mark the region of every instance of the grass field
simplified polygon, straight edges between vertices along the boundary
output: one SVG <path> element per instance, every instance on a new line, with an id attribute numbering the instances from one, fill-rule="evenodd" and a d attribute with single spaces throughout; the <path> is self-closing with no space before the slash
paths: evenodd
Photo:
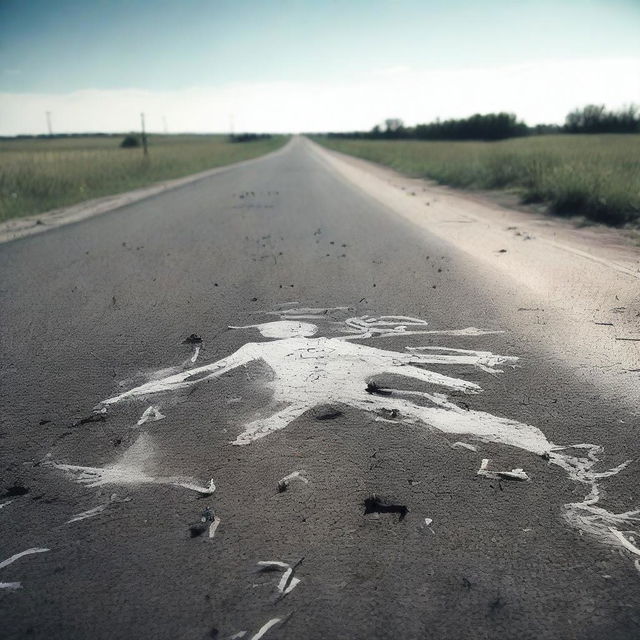
<path id="1" fill-rule="evenodd" d="M 320 143 L 330 148 L 386 165 L 411 176 L 429 178 L 450 186 L 478 189 L 515 189 L 525 203 L 542 202 L 548 205 L 550 211 L 563 215 L 580 215 L 595 221 L 616 225 L 640 223 L 640 135 L 622 134 L 618 135 L 552 135 L 513 139 L 497 142 L 437 142 L 410 140 L 354 140 L 315 138 Z"/>
<path id="2" fill-rule="evenodd" d="M 145 159 L 140 148 L 120 149 L 119 145 L 124 136 L 38 139 L 0 139 L 0 221 L 16 217 L 39 213 L 101 196 L 116 194 L 159 181 L 185 176 L 193 173 L 259 156 L 282 146 L 288 138 L 280 136 L 253 142 L 230 143 L 225 136 L 204 136 L 190 135 L 160 136 L 149 136 L 149 156 Z"/>

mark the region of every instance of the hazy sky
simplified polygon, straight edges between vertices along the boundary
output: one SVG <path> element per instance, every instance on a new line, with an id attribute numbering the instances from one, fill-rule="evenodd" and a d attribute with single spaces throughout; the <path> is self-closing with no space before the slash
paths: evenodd
<path id="1" fill-rule="evenodd" d="M 235 130 L 297 131 L 367 129 L 387 117 L 402 117 L 408 124 L 495 110 L 514 111 L 528 122 L 561 122 L 567 111 L 591 101 L 614 107 L 640 100 L 640 0 L 297 0 L 0 0 L 0 134 L 46 132 L 45 111 L 51 111 L 54 131 L 121 131 L 136 128 L 141 110 L 146 113 L 150 128 L 161 132 L 166 121 L 169 131 L 228 131 L 233 122 Z"/>

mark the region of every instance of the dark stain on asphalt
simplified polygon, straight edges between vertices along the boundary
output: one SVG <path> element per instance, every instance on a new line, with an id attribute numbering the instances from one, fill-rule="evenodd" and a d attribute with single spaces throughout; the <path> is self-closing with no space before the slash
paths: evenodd
<path id="1" fill-rule="evenodd" d="M 396 504 L 386 501 L 380 498 L 375 494 L 373 494 L 364 500 L 364 508 L 365 506 L 364 516 L 373 513 L 399 513 L 399 521 L 402 521 L 406 516 L 409 510 L 406 505 Z"/>
<path id="2" fill-rule="evenodd" d="M 314 416 L 316 420 L 321 421 L 332 420 L 337 418 L 343 415 L 343 412 L 333 407 L 329 407 L 317 415 Z"/>
<path id="3" fill-rule="evenodd" d="M 6 488 L 6 489 L 2 496 L 3 498 L 8 497 L 16 497 L 24 495 L 29 493 L 30 489 L 24 486 L 18 482 L 14 482 L 12 486 Z"/>
<path id="4" fill-rule="evenodd" d="M 107 417 L 105 413 L 94 413 L 81 419 L 73 424 L 74 427 L 79 426 L 86 424 L 106 421 Z"/>
<path id="5" fill-rule="evenodd" d="M 392 391 L 390 389 L 380 386 L 372 381 L 367 384 L 366 392 L 373 395 L 377 395 L 388 396 L 392 395 Z"/>

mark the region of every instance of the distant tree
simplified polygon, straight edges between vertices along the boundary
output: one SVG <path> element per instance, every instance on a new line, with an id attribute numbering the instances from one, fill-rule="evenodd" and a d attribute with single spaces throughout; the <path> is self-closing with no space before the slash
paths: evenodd
<path id="1" fill-rule="evenodd" d="M 135 148 L 140 147 L 140 140 L 137 135 L 129 134 L 124 138 L 120 144 L 120 148 Z"/>
<path id="2" fill-rule="evenodd" d="M 404 128 L 404 124 L 402 120 L 398 118 L 389 118 L 385 120 L 386 132 L 391 133 L 397 132 L 399 130 Z"/>
<path id="3" fill-rule="evenodd" d="M 640 114 L 636 105 L 631 105 L 616 111 L 608 111 L 604 105 L 596 105 L 590 104 L 580 109 L 576 109 L 567 114 L 565 121 L 564 130 L 569 133 L 631 133 L 640 132 Z"/>

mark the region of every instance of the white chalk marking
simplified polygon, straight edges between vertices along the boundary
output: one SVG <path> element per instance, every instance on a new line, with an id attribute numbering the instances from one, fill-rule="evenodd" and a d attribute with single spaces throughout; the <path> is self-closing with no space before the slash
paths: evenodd
<path id="1" fill-rule="evenodd" d="M 0 509 L 2 509 L 7 506 L 13 502 L 15 501 L 13 500 L 9 500 L 2 503 L 0 503 Z"/>
<path id="2" fill-rule="evenodd" d="M 262 361 L 273 371 L 273 379 L 267 383 L 273 391 L 272 403 L 261 418 L 245 425 L 233 444 L 246 445 L 284 428 L 304 413 L 322 404 L 339 403 L 377 415 L 385 415 L 384 411 L 396 411 L 396 424 L 424 426 L 444 433 L 470 437 L 483 441 L 511 446 L 549 458 L 549 462 L 562 468 L 575 481 L 589 485 L 590 491 L 582 502 L 565 505 L 565 519 L 573 526 L 607 544 L 630 550 L 620 537 L 611 530 L 637 520 L 640 510 L 614 514 L 596 505 L 599 499 L 598 480 L 614 475 L 624 469 L 626 463 L 605 472 L 597 472 L 592 468 L 599 461 L 595 454 L 600 449 L 592 445 L 572 445 L 588 451 L 585 458 L 559 452 L 564 448 L 553 444 L 537 427 L 480 411 L 465 410 L 449 400 L 443 393 L 414 391 L 391 388 L 371 393 L 366 392 L 367 385 L 380 375 L 389 374 L 458 392 L 477 393 L 483 390 L 477 383 L 424 369 L 428 364 L 468 365 L 489 373 L 500 373 L 498 366 L 518 362 L 516 357 L 448 347 L 411 347 L 404 353 L 376 348 L 350 341 L 375 338 L 416 336 L 421 335 L 478 336 L 503 332 L 469 327 L 462 329 L 429 329 L 426 320 L 404 316 L 365 316 L 346 318 L 342 335 L 334 338 L 315 337 L 319 326 L 301 320 L 303 315 L 337 324 L 330 316 L 330 311 L 345 311 L 345 308 L 292 308 L 273 312 L 283 320 L 236 328 L 254 328 L 271 341 L 246 344 L 229 356 L 219 361 L 172 375 L 162 376 L 103 402 L 104 407 L 120 401 L 162 392 L 173 392 L 218 376 L 251 362 Z M 481 475 L 495 474 L 499 477 L 527 481 L 528 475 L 520 468 L 509 471 L 490 472 L 484 467 Z M 466 443 L 453 443 L 471 449 Z"/>
<path id="3" fill-rule="evenodd" d="M 193 354 L 190 360 L 191 363 L 195 363 L 197 359 L 201 349 L 200 345 L 194 345 L 194 349 Z"/>
<path id="4" fill-rule="evenodd" d="M 477 447 L 474 445 L 460 441 L 458 441 L 451 444 L 452 449 L 453 448 L 462 448 L 475 452 L 477 452 Z"/>
<path id="5" fill-rule="evenodd" d="M 246 636 L 247 632 L 246 630 L 243 630 L 238 632 L 231 636 L 230 636 L 229 640 L 240 640 L 238 639 L 243 638 Z"/>
<path id="6" fill-rule="evenodd" d="M 209 528 L 209 532 L 208 534 L 210 539 L 213 539 L 215 535 L 217 529 L 221 521 L 221 520 L 218 516 L 214 516 L 214 519 L 211 524 Z"/>
<path id="7" fill-rule="evenodd" d="M 140 426 L 149 421 L 157 421 L 167 417 L 161 413 L 158 406 L 151 405 L 143 413 L 139 420 L 137 421 L 136 426 Z"/>
<path id="8" fill-rule="evenodd" d="M 4 568 L 19 559 L 23 557 L 28 555 L 42 553 L 51 550 L 47 548 L 30 548 L 17 554 L 16 554 L 5 560 L 0 563 L 0 569 Z"/>
<path id="9" fill-rule="evenodd" d="M 434 519 L 429 518 L 425 518 L 424 521 L 426 526 L 430 526 L 432 524 L 433 520 Z"/>
<path id="10" fill-rule="evenodd" d="M 479 475 L 494 479 L 507 479 L 523 481 L 528 481 L 529 479 L 528 475 L 520 468 L 516 468 L 509 471 L 489 471 L 487 467 L 490 459 L 483 459 L 480 468 L 476 474 Z"/>
<path id="11" fill-rule="evenodd" d="M 609 529 L 614 536 L 620 541 L 621 545 L 634 554 L 640 556 L 640 549 L 629 541 L 620 531 L 610 526 Z"/>
<path id="12" fill-rule="evenodd" d="M 197 492 L 204 496 L 210 496 L 216 489 L 212 479 L 206 487 L 197 484 L 192 478 L 154 476 L 146 470 L 151 464 L 155 454 L 149 434 L 144 433 L 139 436 L 135 442 L 123 455 L 119 461 L 114 464 L 103 467 L 95 467 L 65 464 L 52 462 L 48 464 L 73 476 L 78 483 L 91 487 L 95 487 L 112 484 L 116 485 L 161 484 L 183 487 Z"/>
<path id="13" fill-rule="evenodd" d="M 250 640 L 260 640 L 270 629 L 276 625 L 281 622 L 281 618 L 273 618 L 263 625 L 258 631 L 258 632 L 251 637 Z"/>
<path id="14" fill-rule="evenodd" d="M 69 520 L 65 523 L 68 524 L 90 518 L 94 517 L 98 515 L 105 510 L 108 505 L 106 504 L 102 504 L 88 510 L 75 515 Z"/>
<path id="15" fill-rule="evenodd" d="M 0 582 L 0 589 L 16 590 L 22 588 L 21 582 Z"/>

